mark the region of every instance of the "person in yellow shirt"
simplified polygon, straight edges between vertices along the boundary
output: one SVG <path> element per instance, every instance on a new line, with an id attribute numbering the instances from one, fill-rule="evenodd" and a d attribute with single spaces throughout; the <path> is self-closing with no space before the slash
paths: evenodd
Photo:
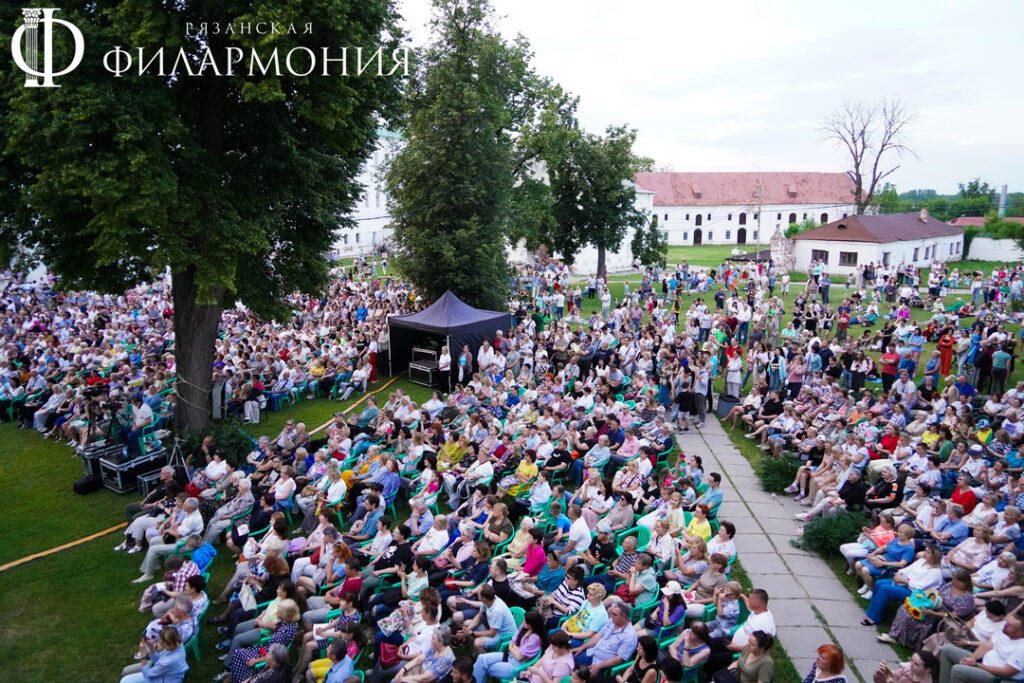
<path id="1" fill-rule="evenodd" d="M 709 509 L 706 505 L 700 504 L 694 510 L 693 515 L 685 530 L 681 532 L 680 537 L 687 543 L 693 543 L 698 539 L 702 540 L 706 543 L 711 538 L 711 530 L 708 518 Z"/>
<path id="2" fill-rule="evenodd" d="M 447 442 L 441 448 L 438 453 L 437 464 L 437 468 L 439 472 L 447 471 L 463 459 L 468 451 L 468 441 L 465 435 L 456 438 L 456 432 L 453 431 Z"/>

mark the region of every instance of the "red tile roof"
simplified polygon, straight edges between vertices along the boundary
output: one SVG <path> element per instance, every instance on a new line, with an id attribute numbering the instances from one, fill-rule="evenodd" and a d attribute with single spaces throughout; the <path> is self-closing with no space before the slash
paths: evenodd
<path id="1" fill-rule="evenodd" d="M 757 204 L 759 174 L 763 187 L 763 204 L 815 204 L 842 205 L 854 203 L 852 181 L 843 173 L 780 172 L 696 173 L 646 172 L 636 174 L 635 180 L 638 185 L 655 193 L 654 206 L 706 206 L 735 205 L 744 206 Z"/>
<path id="2" fill-rule="evenodd" d="M 919 240 L 933 237 L 963 235 L 963 229 L 931 217 L 922 222 L 919 212 L 910 213 L 879 215 L 852 215 L 797 235 L 792 239 L 799 240 L 819 240 L 879 243 Z"/>
<path id="3" fill-rule="evenodd" d="M 952 225 L 960 227 L 983 227 L 987 218 L 981 217 L 960 217 L 948 222 Z M 1004 220 L 1024 224 L 1024 217 L 1005 217 Z"/>

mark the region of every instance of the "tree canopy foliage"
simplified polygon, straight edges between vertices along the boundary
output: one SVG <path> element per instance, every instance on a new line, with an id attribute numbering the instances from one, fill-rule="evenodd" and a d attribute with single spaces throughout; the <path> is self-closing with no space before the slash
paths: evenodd
<path id="1" fill-rule="evenodd" d="M 510 240 L 526 239 L 532 244 L 552 226 L 552 196 L 538 165 L 542 158 L 559 158 L 574 128 L 576 100 L 533 70 L 528 43 L 521 37 L 508 43 L 493 26 L 493 12 L 486 0 L 435 0 L 431 40 L 408 87 L 408 113 L 402 129 L 407 142 L 388 164 L 386 179 L 394 219 L 396 258 L 403 272 L 431 299 L 450 289 L 471 305 L 498 309 L 507 301 L 506 246 Z"/>
<path id="2" fill-rule="evenodd" d="M 668 238 L 658 227 L 658 215 L 653 215 L 647 224 L 636 229 L 631 244 L 631 252 L 634 258 L 641 264 L 649 267 L 665 263 L 668 255 Z"/>
<path id="3" fill-rule="evenodd" d="M 592 244 L 598 251 L 597 273 L 605 275 L 605 256 L 607 250 L 617 251 L 630 228 L 640 228 L 646 220 L 644 214 L 635 206 L 636 188 L 632 180 L 641 162 L 631 153 L 637 132 L 624 126 L 610 126 L 603 137 L 585 133 L 574 138 L 569 145 L 569 151 L 560 162 L 549 167 L 550 184 L 554 198 L 555 229 L 543 240 L 557 251 L 565 262 L 571 264 L 581 248 Z"/>
<path id="4" fill-rule="evenodd" d="M 391 54 L 401 38 L 391 0 L 281 0 L 154 4 L 128 0 L 117 3 L 89 3 L 60 12 L 82 30 L 87 48 L 82 65 L 60 80 L 60 88 L 24 88 L 24 76 L 6 60 L 0 79 L 0 140 L 7 141 L 0 163 L 0 230 L 5 242 L 59 274 L 62 287 L 117 292 L 172 271 L 180 402 L 178 415 L 186 427 L 199 428 L 208 422 L 214 342 L 221 311 L 239 301 L 266 317 L 288 314 L 283 295 L 296 290 L 319 292 L 327 278 L 326 253 L 359 196 L 358 171 L 375 146 L 377 127 L 398 111 L 401 75 L 298 76 L 237 70 L 229 76 L 227 47 L 284 53 L 301 46 L 320 54 L 323 47 L 358 46 Z M 103 69 L 101 56 L 117 44 L 152 55 L 162 48 L 171 58 L 183 49 L 196 64 L 207 47 L 217 64 L 200 76 L 131 73 L 118 79 Z M 312 34 L 198 33 L 197 27 L 214 21 L 224 25 L 260 21 L 314 25 Z M 20 9 L 6 4 L 0 11 L 0 24 L 15 27 Z M 59 43 L 55 63 L 66 64 L 70 46 Z M 10 37 L 2 36 L 0 50 L 10 54 Z"/>
<path id="5" fill-rule="evenodd" d="M 887 183 L 875 202 L 875 206 L 881 214 L 915 212 L 927 207 L 930 215 L 940 220 L 949 221 L 963 216 L 980 217 L 996 213 L 999 200 L 995 190 L 979 178 L 975 178 L 964 183 L 959 183 L 959 193 L 939 196 L 934 190 L 918 190 L 910 192 L 897 193 L 895 185 Z M 1011 216 L 1024 214 L 1024 195 L 1020 195 L 1021 201 L 1015 201 L 1014 194 L 1009 194 L 1008 199 L 1007 215 Z"/>
<path id="6" fill-rule="evenodd" d="M 807 218 L 800 222 L 796 223 L 791 223 L 784 232 L 785 237 L 793 237 L 813 229 L 819 227 L 819 223 L 813 218 Z"/>

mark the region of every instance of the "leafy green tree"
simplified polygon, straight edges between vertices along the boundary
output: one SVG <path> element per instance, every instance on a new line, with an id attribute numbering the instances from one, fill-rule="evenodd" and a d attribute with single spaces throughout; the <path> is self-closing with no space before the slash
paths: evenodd
<path id="1" fill-rule="evenodd" d="M 323 47 L 360 46 L 372 52 L 379 46 L 389 56 L 399 45 L 400 33 L 392 0 L 264 0 L 225 0 L 215 3 L 144 3 L 127 0 L 117 3 L 86 3 L 60 13 L 82 30 L 87 48 L 83 63 L 54 89 L 23 88 L 24 78 L 6 59 L 0 77 L 0 140 L 6 141 L 0 174 L 2 237 L 59 274 L 62 288 L 116 292 L 153 279 L 169 268 L 172 275 L 179 427 L 202 429 L 209 421 L 214 344 L 222 311 L 239 301 L 263 316 L 286 316 L 290 308 L 283 297 L 292 291 L 319 292 L 327 281 L 326 253 L 359 196 L 358 171 L 375 146 L 377 126 L 394 115 L 400 102 L 401 78 L 367 74 L 295 77 L 282 67 L 280 74 L 227 68 L 228 48 L 240 48 L 247 56 L 254 48 L 265 60 L 275 47 L 281 56 L 300 46 L 320 55 Z M 202 76 L 188 76 L 182 65 L 176 78 L 136 72 L 117 79 L 103 69 L 101 56 L 117 44 L 143 49 L 150 57 L 163 47 L 168 70 L 182 49 L 196 67 L 208 46 L 214 63 Z M 313 25 L 313 33 L 195 33 L 206 22 L 237 25 L 259 21 Z M 1 25 L 15 27 L 19 9 L 9 3 L 0 10 Z M 68 64 L 70 44 L 59 43 L 54 64 Z M 10 55 L 10 38 L 0 36 L 0 51 Z"/>
<path id="2" fill-rule="evenodd" d="M 528 91 L 522 99 L 531 105 L 519 107 L 516 119 L 512 123 L 514 133 L 512 151 L 512 189 L 506 229 L 506 237 L 510 245 L 515 246 L 522 240 L 528 250 L 534 251 L 541 246 L 542 238 L 554 228 L 553 197 L 544 169 L 559 162 L 568 153 L 569 145 L 580 133 L 575 116 L 578 99 L 562 91 L 559 86 L 531 74 L 524 85 Z"/>
<path id="3" fill-rule="evenodd" d="M 1010 221 L 998 218 L 996 214 L 990 214 L 985 221 L 984 232 L 988 235 L 1000 239 L 1011 239 L 1024 251 L 1024 225 L 1015 221 Z"/>
<path id="4" fill-rule="evenodd" d="M 658 228 L 658 218 L 655 214 L 647 224 L 636 229 L 631 242 L 631 252 L 634 258 L 645 266 L 652 266 L 666 262 L 668 251 L 668 240 L 664 233 Z"/>
<path id="5" fill-rule="evenodd" d="M 942 221 L 946 221 L 956 217 L 951 215 L 950 206 L 950 201 L 947 197 L 939 196 L 924 203 L 928 209 L 931 216 Z"/>
<path id="6" fill-rule="evenodd" d="M 785 237 L 793 237 L 802 233 L 806 232 L 819 226 L 818 222 L 813 218 L 807 218 L 800 222 L 796 223 L 791 223 L 784 232 Z"/>
<path id="7" fill-rule="evenodd" d="M 635 186 L 631 181 L 640 164 L 647 163 L 631 154 L 637 132 L 624 126 L 610 126 L 603 137 L 590 134 L 579 135 L 570 141 L 568 153 L 561 162 L 548 167 L 554 202 L 555 229 L 549 233 L 544 241 L 556 251 L 566 263 L 572 264 L 580 250 L 587 245 L 596 246 L 598 256 L 597 272 L 600 277 L 606 274 L 606 251 L 617 251 L 629 229 L 641 227 L 645 220 L 643 213 L 635 207 Z"/>
<path id="8" fill-rule="evenodd" d="M 988 182 L 982 182 L 979 176 L 967 183 L 959 183 L 958 185 L 960 198 L 967 199 L 973 199 L 984 198 L 990 200 L 994 200 L 996 196 L 996 192 L 994 188 L 990 188 Z"/>
<path id="9" fill-rule="evenodd" d="M 937 192 L 932 189 L 918 189 L 900 193 L 899 198 L 902 200 L 912 202 L 923 202 L 937 197 Z"/>
<path id="10" fill-rule="evenodd" d="M 553 199 L 536 166 L 544 155 L 559 155 L 574 119 L 576 100 L 536 74 L 529 64 L 531 54 L 524 38 L 506 43 L 493 26 L 493 11 L 486 0 L 435 0 L 431 43 L 423 54 L 408 91 L 408 113 L 403 130 L 407 143 L 390 162 L 385 176 L 395 221 L 396 260 L 402 271 L 430 298 L 450 289 L 470 304 L 494 309 L 507 303 L 507 242 L 524 238 L 537 245 L 537 235 L 551 228 Z"/>
<path id="11" fill-rule="evenodd" d="M 1019 217 L 1024 216 L 1024 193 L 1016 192 L 1008 193 L 1007 198 L 1006 216 L 1013 217 Z"/>
<path id="12" fill-rule="evenodd" d="M 879 194 L 877 206 L 879 213 L 884 214 L 898 213 L 905 211 L 907 203 L 900 200 L 900 195 L 897 193 L 895 185 L 891 183 L 886 183 L 881 193 Z"/>

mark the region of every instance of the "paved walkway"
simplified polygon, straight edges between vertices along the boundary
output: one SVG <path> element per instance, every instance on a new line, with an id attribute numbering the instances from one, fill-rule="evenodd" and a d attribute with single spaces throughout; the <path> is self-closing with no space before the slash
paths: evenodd
<path id="1" fill-rule="evenodd" d="M 704 430 L 677 435 L 682 452 L 701 456 L 705 472 L 718 471 L 723 474 L 724 514 L 720 517 L 733 522 L 737 528 L 736 542 L 740 561 L 755 587 L 767 590 L 779 637 L 801 677 L 806 676 L 814 662 L 817 648 L 822 644 L 837 643 L 847 656 L 849 679 L 869 683 L 880 659 L 898 660 L 890 646 L 877 642 L 875 628 L 860 626 L 864 612 L 837 579 L 831 569 L 817 554 L 794 548 L 789 541 L 797 538 L 800 526 L 793 514 L 803 510 L 789 498 L 775 498 L 761 489 L 760 482 L 750 464 L 733 444 L 718 421 L 709 415 Z"/>

